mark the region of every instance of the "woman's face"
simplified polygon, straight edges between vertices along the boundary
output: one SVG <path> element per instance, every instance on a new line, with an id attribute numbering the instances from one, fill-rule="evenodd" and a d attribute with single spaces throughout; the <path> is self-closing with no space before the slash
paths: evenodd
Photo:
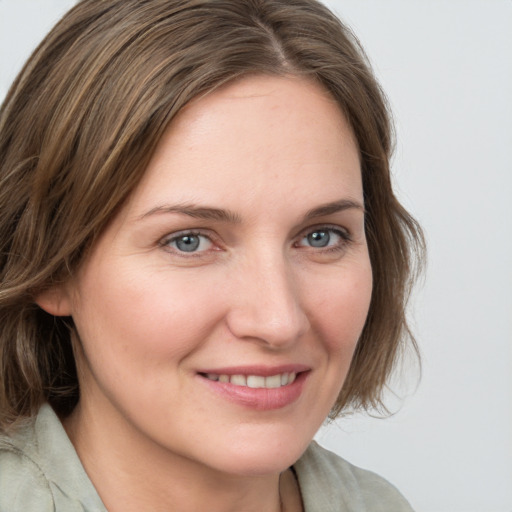
<path id="1" fill-rule="evenodd" d="M 99 240 L 74 279 L 66 286 L 60 304 L 73 318 L 83 348 L 77 352 L 82 397 L 74 418 L 85 428 L 94 423 L 113 446 L 123 441 L 125 451 L 152 449 L 167 457 L 230 473 L 261 474 L 280 471 L 299 458 L 332 407 L 345 378 L 368 311 L 372 286 L 372 276 L 364 230 L 363 196 L 358 152 L 351 130 L 333 99 L 319 86 L 302 79 L 251 76 L 193 102 L 180 113 L 160 143 L 141 184 Z"/>

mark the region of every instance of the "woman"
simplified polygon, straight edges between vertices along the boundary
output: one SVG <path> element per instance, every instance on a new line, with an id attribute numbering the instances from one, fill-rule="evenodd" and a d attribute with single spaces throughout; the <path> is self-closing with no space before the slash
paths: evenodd
<path id="1" fill-rule="evenodd" d="M 324 420 L 349 409 L 379 408 L 383 386 L 408 335 L 404 309 L 411 273 L 413 251 L 422 247 L 421 230 L 393 196 L 389 172 L 391 129 L 385 100 L 354 37 L 326 8 L 312 0 L 294 2 L 262 0 L 84 0 L 71 10 L 39 46 L 11 88 L 0 114 L 1 373 L 0 511 L 83 510 L 344 511 L 411 510 L 405 499 L 382 478 L 354 467 L 310 441 Z"/>

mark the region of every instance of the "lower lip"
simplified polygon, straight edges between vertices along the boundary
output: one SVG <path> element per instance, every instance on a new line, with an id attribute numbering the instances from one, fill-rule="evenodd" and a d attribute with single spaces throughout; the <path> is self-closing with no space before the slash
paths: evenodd
<path id="1" fill-rule="evenodd" d="M 292 404 L 299 399 L 309 372 L 300 372 L 293 383 L 277 388 L 252 388 L 244 386 L 237 386 L 230 383 L 225 383 L 208 379 L 200 375 L 199 376 L 211 390 L 225 399 L 238 405 L 256 410 L 264 411 L 280 409 Z"/>

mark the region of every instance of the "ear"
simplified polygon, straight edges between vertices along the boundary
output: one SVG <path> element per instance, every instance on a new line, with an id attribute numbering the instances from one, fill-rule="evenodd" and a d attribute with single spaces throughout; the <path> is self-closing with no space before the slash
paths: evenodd
<path id="1" fill-rule="evenodd" d="M 68 291 L 64 285 L 59 285 L 48 289 L 38 294 L 35 299 L 36 304 L 48 313 L 54 316 L 70 316 L 72 312 L 71 303 Z"/>

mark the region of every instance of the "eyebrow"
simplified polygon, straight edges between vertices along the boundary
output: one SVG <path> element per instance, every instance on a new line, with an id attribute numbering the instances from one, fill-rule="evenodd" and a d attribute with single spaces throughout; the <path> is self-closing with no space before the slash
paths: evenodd
<path id="1" fill-rule="evenodd" d="M 170 205 L 164 205 L 158 206 L 141 215 L 138 220 L 141 220 L 149 216 L 157 214 L 161 214 L 176 213 L 203 220 L 211 220 L 227 222 L 235 224 L 241 223 L 241 217 L 235 213 L 228 210 L 211 207 L 200 207 L 189 203 L 184 204 Z"/>
<path id="2" fill-rule="evenodd" d="M 360 210 L 365 214 L 365 210 L 363 204 L 353 200 L 347 199 L 341 199 L 343 200 L 336 201 L 322 205 L 308 211 L 305 216 L 303 220 L 310 220 L 314 218 L 326 216 L 339 212 L 350 209 L 355 209 Z"/>
<path id="3" fill-rule="evenodd" d="M 191 203 L 173 205 L 161 205 L 156 207 L 141 215 L 137 220 L 142 220 L 153 215 L 175 213 L 189 216 L 190 217 L 205 220 L 213 220 L 235 224 L 239 224 L 243 221 L 240 216 L 232 211 L 213 207 L 200 207 Z M 364 214 L 364 208 L 362 204 L 356 201 L 345 199 L 327 203 L 314 208 L 308 211 L 304 217 L 304 222 L 319 217 L 327 216 L 342 211 L 350 209 L 356 209 L 361 210 Z"/>

